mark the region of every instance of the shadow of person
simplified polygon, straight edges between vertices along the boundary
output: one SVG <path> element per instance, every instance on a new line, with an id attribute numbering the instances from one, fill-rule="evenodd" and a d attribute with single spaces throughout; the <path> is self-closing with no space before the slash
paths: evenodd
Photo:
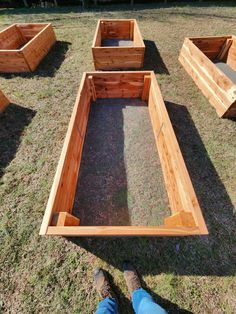
<path id="1" fill-rule="evenodd" d="M 169 73 L 168 69 L 165 64 L 155 43 L 154 41 L 150 40 L 144 40 L 144 43 L 146 47 L 145 52 L 144 65 L 143 69 L 146 70 L 151 70 L 155 72 L 157 74 L 164 74 L 169 75 Z"/>
<path id="2" fill-rule="evenodd" d="M 0 116 L 0 178 L 4 174 L 4 170 L 14 157 L 18 147 L 20 144 L 20 138 L 23 131 L 26 126 L 29 125 L 36 113 L 36 111 L 26 108 L 20 106 L 16 104 L 11 103 Z"/>
<path id="3" fill-rule="evenodd" d="M 182 105 L 167 102 L 166 105 L 188 170 L 204 216 L 209 232 L 209 236 L 177 237 L 152 237 L 148 238 L 142 237 L 119 237 L 107 238 L 103 237 L 95 238 L 70 238 L 69 240 L 84 248 L 108 263 L 119 269 L 123 260 L 132 260 L 134 264 L 139 265 L 139 269 L 142 274 L 148 274 L 152 275 L 159 274 L 160 272 L 173 274 L 194 276 L 198 275 L 207 276 L 230 276 L 235 275 L 236 267 L 232 261 L 234 258 L 234 244 L 232 240 L 235 234 L 235 226 L 234 207 L 228 194 L 208 154 L 196 127 L 186 107 Z"/>
<path id="4" fill-rule="evenodd" d="M 57 41 L 54 45 L 50 50 L 47 55 L 43 58 L 34 72 L 16 73 L 1 73 L 0 75 L 5 78 L 10 80 L 13 76 L 17 76 L 25 78 L 32 78 L 36 76 L 43 77 L 54 77 L 62 64 L 66 57 L 66 54 L 71 44 L 70 42 L 61 41 Z"/>
<path id="5" fill-rule="evenodd" d="M 177 304 L 170 301 L 153 292 L 146 284 L 144 280 L 140 277 L 142 288 L 146 290 L 152 297 L 154 301 L 164 309 L 166 310 L 168 314 L 193 314 L 193 312 L 183 309 L 180 308 Z"/>
<path id="6" fill-rule="evenodd" d="M 114 281 L 112 274 L 108 273 L 110 272 L 105 271 L 109 280 L 109 284 L 110 283 L 116 299 L 118 304 L 119 313 L 133 314 L 132 305 L 131 300 L 126 297 L 123 293 L 120 288 Z"/>

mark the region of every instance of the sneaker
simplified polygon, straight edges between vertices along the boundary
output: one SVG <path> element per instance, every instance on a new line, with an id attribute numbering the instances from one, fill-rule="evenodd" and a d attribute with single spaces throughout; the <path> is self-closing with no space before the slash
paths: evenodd
<path id="1" fill-rule="evenodd" d="M 123 267 L 124 275 L 126 283 L 128 287 L 128 289 L 131 295 L 133 291 L 138 289 L 141 288 L 141 283 L 138 276 L 137 272 L 131 263 L 127 262 L 124 262 Z"/>
<path id="2" fill-rule="evenodd" d="M 108 297 L 110 298 L 114 297 L 114 293 L 113 292 L 106 274 L 101 268 L 96 268 L 94 271 L 94 277 L 95 285 L 99 294 L 100 294 L 103 299 L 104 297 L 104 299 Z"/>

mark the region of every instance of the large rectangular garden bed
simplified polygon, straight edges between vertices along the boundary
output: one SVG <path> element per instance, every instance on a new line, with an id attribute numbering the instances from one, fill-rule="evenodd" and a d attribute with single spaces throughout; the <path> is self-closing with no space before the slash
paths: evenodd
<path id="1" fill-rule="evenodd" d="M 180 53 L 179 60 L 185 69 L 205 96 L 206 96 L 211 104 L 216 110 L 218 115 L 223 118 L 228 117 L 236 117 L 236 36 L 221 36 L 219 37 L 210 37 L 190 38 L 186 38 Z"/>
<path id="2" fill-rule="evenodd" d="M 98 70 L 105 70 L 128 69 L 140 69 L 143 65 L 144 60 L 145 46 L 136 20 L 134 19 L 117 20 L 111 19 L 104 19 L 98 21 L 95 35 L 92 47 L 92 51 L 95 69 Z"/>
<path id="3" fill-rule="evenodd" d="M 207 234 L 208 232 L 186 167 L 159 88 L 154 72 L 150 71 L 142 71 L 140 72 L 94 72 L 84 73 L 69 125 L 53 184 L 41 227 L 40 234 L 72 236 L 178 236 Z M 147 106 L 154 135 L 155 142 L 159 156 L 169 202 L 170 215 L 163 219 L 162 223 L 156 226 L 138 225 L 97 225 L 94 220 L 90 219 L 91 225 L 83 225 L 79 212 L 75 214 L 73 210 L 82 156 L 91 104 L 99 106 L 102 99 L 116 99 L 132 99 L 143 105 Z M 119 169 L 115 170 L 119 161 L 118 155 L 122 148 L 113 152 L 115 162 L 113 177 L 118 180 L 119 174 Z M 119 128 L 118 118 L 111 125 L 114 129 Z M 105 149 L 108 144 L 105 139 L 100 143 Z M 112 101 L 115 111 L 118 105 L 116 101 Z M 107 184 L 111 180 L 110 176 L 103 183 Z M 122 214 L 117 206 L 117 217 Z M 100 175 L 103 169 L 94 170 Z M 148 180 L 145 189 L 150 189 Z M 94 190 L 95 195 L 100 190 Z M 103 125 L 105 129 L 108 124 Z M 93 162 L 96 164 L 96 157 Z M 138 172 L 139 168 L 134 170 Z M 116 119 L 116 115 L 112 117 Z"/>
<path id="4" fill-rule="evenodd" d="M 41 23 L 40 24 L 36 23 L 23 24 L 14 24 L 0 32 L 0 72 L 4 73 L 27 72 L 34 71 L 40 62 L 54 44 L 56 40 L 55 34 L 51 24 Z"/>

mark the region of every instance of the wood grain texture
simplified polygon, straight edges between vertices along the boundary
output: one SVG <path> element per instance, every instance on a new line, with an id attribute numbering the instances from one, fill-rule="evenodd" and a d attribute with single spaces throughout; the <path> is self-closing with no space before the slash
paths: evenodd
<path id="1" fill-rule="evenodd" d="M 28 64 L 31 71 L 34 71 L 37 67 L 40 62 L 43 58 L 48 52 L 55 43 L 56 41 L 55 33 L 54 32 L 51 24 L 48 24 L 47 26 L 42 29 L 39 33 L 22 48 L 22 52 Z"/>
<path id="2" fill-rule="evenodd" d="M 234 36 L 230 37 L 232 38 L 232 43 L 229 49 L 227 57 L 226 62 L 235 72 L 236 70 L 236 37 Z"/>
<path id="3" fill-rule="evenodd" d="M 190 178 L 169 118 L 154 72 L 148 71 L 131 72 L 90 72 L 84 74 L 82 80 L 66 136 L 47 206 L 40 231 L 40 235 L 89 236 L 181 236 L 203 234 L 208 233 Z M 147 100 L 154 134 L 163 172 L 172 215 L 166 219 L 163 225 L 159 226 L 87 226 L 52 226 L 52 218 L 55 213 L 67 213 L 71 214 L 77 183 L 84 140 L 90 107 L 90 103 L 95 97 L 102 98 L 129 98 L 131 97 L 140 98 L 144 95 Z"/>
<path id="4" fill-rule="evenodd" d="M 0 113 L 2 113 L 9 104 L 10 102 L 1 90 L 0 91 Z"/>
<path id="5" fill-rule="evenodd" d="M 80 224 L 80 219 L 66 212 L 60 212 L 58 213 L 54 213 L 51 224 L 53 226 L 61 227 L 62 226 L 79 226 Z"/>
<path id="6" fill-rule="evenodd" d="M 48 226 L 52 218 L 52 215 L 56 212 L 66 212 L 70 213 L 73 205 L 74 197 L 82 153 L 83 144 L 86 130 L 89 111 L 92 95 L 90 91 L 90 87 L 85 74 L 84 73 L 81 83 L 72 114 L 63 146 L 52 188 L 50 194 L 40 231 L 40 234 L 46 234 Z"/>
<path id="7" fill-rule="evenodd" d="M 147 101 L 149 97 L 150 91 L 151 80 L 151 76 L 150 75 L 146 75 L 144 78 L 144 84 L 141 98 L 143 101 Z"/>
<path id="8" fill-rule="evenodd" d="M 184 227 L 180 227 L 172 228 L 165 226 L 152 227 L 150 226 L 144 227 L 146 226 L 90 226 L 68 227 L 70 226 L 64 227 L 59 227 L 49 226 L 48 228 L 47 235 L 57 235 L 69 237 L 72 236 L 87 236 L 85 237 L 94 236 L 100 236 L 98 237 L 107 236 L 113 236 L 111 237 L 118 236 L 182 236 L 199 235 L 199 231 L 198 228 Z"/>
<path id="9" fill-rule="evenodd" d="M 24 43 L 23 40 L 18 31 L 17 26 L 16 24 L 11 25 L 11 26 L 0 32 L 0 50 L 11 50 L 9 49 L 15 50 L 17 49 Z"/>
<path id="10" fill-rule="evenodd" d="M 180 211 L 175 213 L 169 217 L 165 218 L 165 225 L 171 227 L 178 227 L 176 226 L 185 227 L 196 227 L 196 225 L 192 212 Z"/>
<path id="11" fill-rule="evenodd" d="M 144 59 L 145 47 L 138 25 L 136 20 L 133 19 L 129 20 L 99 20 L 97 26 L 92 46 L 92 51 L 94 63 L 95 70 L 106 70 L 129 69 L 140 69 L 143 65 Z M 101 43 L 103 39 L 114 39 L 133 40 L 133 47 L 127 47 L 123 46 L 115 47 L 102 47 Z"/>
<path id="12" fill-rule="evenodd" d="M 207 230 L 203 216 L 194 190 L 181 152 L 170 120 L 157 81 L 153 72 L 151 73 L 152 78 L 148 105 L 155 138 L 158 151 L 160 158 L 166 188 L 172 213 L 183 211 L 192 213 L 196 225 L 199 229 L 199 232 L 203 234 L 207 234 Z"/>
<path id="13" fill-rule="evenodd" d="M 202 92 L 207 98 L 211 104 L 216 110 L 219 117 L 235 117 L 235 112 L 234 108 L 236 100 L 236 85 L 219 69 L 216 66 L 213 62 L 215 58 L 219 57 L 224 52 L 226 43 L 233 37 L 227 36 L 223 37 L 209 37 L 198 39 L 200 38 L 186 38 L 182 47 L 179 58 L 180 62 Z M 233 43 L 228 51 L 229 55 Z M 232 67 L 233 61 L 229 61 Z M 232 56 L 232 52 L 230 56 Z"/>
<path id="14" fill-rule="evenodd" d="M 4 73 L 8 73 L 27 72 L 34 71 L 40 62 L 43 58 L 48 52 L 56 40 L 55 34 L 51 24 L 15 24 L 0 32 L 0 72 Z"/>

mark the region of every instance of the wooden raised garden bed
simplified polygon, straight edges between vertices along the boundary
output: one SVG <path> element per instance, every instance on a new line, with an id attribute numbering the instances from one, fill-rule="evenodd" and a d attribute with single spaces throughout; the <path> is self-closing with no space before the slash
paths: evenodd
<path id="1" fill-rule="evenodd" d="M 95 35 L 92 47 L 92 51 L 95 69 L 98 70 L 105 70 L 128 69 L 140 69 L 143 65 L 144 59 L 145 47 L 136 19 L 114 20 L 113 19 L 107 20 L 103 19 L 98 21 Z"/>
<path id="2" fill-rule="evenodd" d="M 0 89 L 0 113 L 2 113 L 7 106 L 8 106 L 10 102 L 9 101 L 2 91 Z"/>
<path id="3" fill-rule="evenodd" d="M 206 96 L 211 104 L 216 110 L 218 115 L 223 118 L 228 117 L 236 117 L 236 36 L 222 36 L 219 37 L 186 38 L 180 53 L 179 60 L 185 69 L 205 96 Z"/>
<path id="4" fill-rule="evenodd" d="M 50 49 L 56 41 L 55 34 L 51 24 L 40 24 L 33 23 L 29 24 L 14 24 L 4 30 L 0 32 L 0 72 L 5 73 L 27 72 L 34 71 L 40 62 Z"/>
<path id="5" fill-rule="evenodd" d="M 180 236 L 206 234 L 208 233 L 191 181 L 166 109 L 154 72 L 150 71 L 140 72 L 96 72 L 84 73 L 70 121 L 62 151 L 48 202 L 39 234 L 71 236 Z M 171 211 L 172 215 L 164 219 L 164 223 L 159 226 L 80 226 L 80 218 L 74 216 L 72 212 L 85 136 L 91 103 L 100 98 L 140 98 L 145 101 L 148 107 L 157 148 L 159 154 Z"/>

